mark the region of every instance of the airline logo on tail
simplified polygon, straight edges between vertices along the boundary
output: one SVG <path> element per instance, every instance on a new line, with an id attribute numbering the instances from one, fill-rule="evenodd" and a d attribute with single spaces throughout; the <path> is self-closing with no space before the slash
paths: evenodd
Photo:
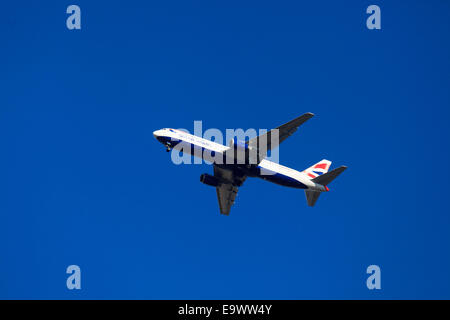
<path id="1" fill-rule="evenodd" d="M 329 169 L 331 164 L 331 161 L 324 159 L 305 170 L 304 171 L 307 175 L 309 177 L 312 179 L 313 179 L 327 172 L 328 172 Z"/>

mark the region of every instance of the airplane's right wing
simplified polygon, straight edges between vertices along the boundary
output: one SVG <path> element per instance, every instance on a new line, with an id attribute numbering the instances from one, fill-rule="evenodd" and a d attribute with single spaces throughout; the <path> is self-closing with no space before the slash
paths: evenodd
<path id="1" fill-rule="evenodd" d="M 232 169 L 225 169 L 214 165 L 214 176 L 220 179 L 223 182 L 218 186 L 216 188 L 220 211 L 220 213 L 225 215 L 229 215 L 231 207 L 234 203 L 238 190 L 238 184 L 239 186 L 246 180 L 246 176 L 239 175 L 235 173 Z"/>
<path id="2" fill-rule="evenodd" d="M 231 207 L 234 203 L 234 201 L 238 191 L 238 188 L 230 184 L 222 184 L 216 188 L 219 205 L 220 211 L 220 213 L 225 215 L 229 215 Z"/>

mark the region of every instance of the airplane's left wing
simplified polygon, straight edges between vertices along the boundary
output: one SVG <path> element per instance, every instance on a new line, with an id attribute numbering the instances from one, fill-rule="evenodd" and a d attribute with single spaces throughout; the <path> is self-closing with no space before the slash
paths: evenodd
<path id="1" fill-rule="evenodd" d="M 232 169 L 227 169 L 219 167 L 215 165 L 214 168 L 214 176 L 218 178 L 223 182 L 218 186 L 216 188 L 220 211 L 220 213 L 225 215 L 229 215 L 231 207 L 234 203 L 238 190 L 238 186 L 242 185 L 246 178 L 246 176 L 238 174 Z"/>
<path id="2" fill-rule="evenodd" d="M 290 136 L 297 131 L 298 127 L 315 115 L 312 113 L 308 112 L 282 125 L 277 128 L 270 131 L 262 135 L 252 139 L 247 142 L 248 146 L 252 148 L 256 148 L 258 151 L 258 159 L 262 160 L 266 155 L 268 150 L 271 150 L 279 146 L 279 144 Z M 275 130 L 277 131 L 278 135 L 277 141 L 272 141 L 272 136 Z"/>

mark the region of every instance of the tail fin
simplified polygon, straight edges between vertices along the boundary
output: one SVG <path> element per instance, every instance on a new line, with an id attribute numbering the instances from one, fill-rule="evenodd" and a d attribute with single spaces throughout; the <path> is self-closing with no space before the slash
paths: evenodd
<path id="1" fill-rule="evenodd" d="M 329 172 L 320 175 L 312 179 L 313 182 L 325 186 L 331 182 L 344 171 L 345 171 L 347 167 L 346 166 L 342 166 Z M 310 190 L 305 190 L 306 199 L 309 206 L 314 206 L 317 200 L 321 193 L 322 192 Z M 322 161 L 326 161 L 328 160 L 324 160 Z M 330 166 L 328 166 L 327 171 L 329 167 Z"/>
<path id="2" fill-rule="evenodd" d="M 309 178 L 313 179 L 322 175 L 325 173 L 327 173 L 331 164 L 331 161 L 324 159 L 305 170 L 304 171 L 308 176 Z"/>

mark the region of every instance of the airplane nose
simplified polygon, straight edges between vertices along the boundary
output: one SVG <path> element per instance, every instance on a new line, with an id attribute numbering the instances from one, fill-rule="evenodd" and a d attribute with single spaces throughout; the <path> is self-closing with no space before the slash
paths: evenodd
<path id="1" fill-rule="evenodd" d="M 164 144 L 166 139 L 164 134 L 164 130 L 160 130 L 162 129 L 158 130 L 157 130 L 153 132 L 153 134 L 155 138 L 155 139 Z"/>
<path id="2" fill-rule="evenodd" d="M 157 130 L 153 132 L 154 137 L 157 139 L 161 136 L 161 130 Z"/>

